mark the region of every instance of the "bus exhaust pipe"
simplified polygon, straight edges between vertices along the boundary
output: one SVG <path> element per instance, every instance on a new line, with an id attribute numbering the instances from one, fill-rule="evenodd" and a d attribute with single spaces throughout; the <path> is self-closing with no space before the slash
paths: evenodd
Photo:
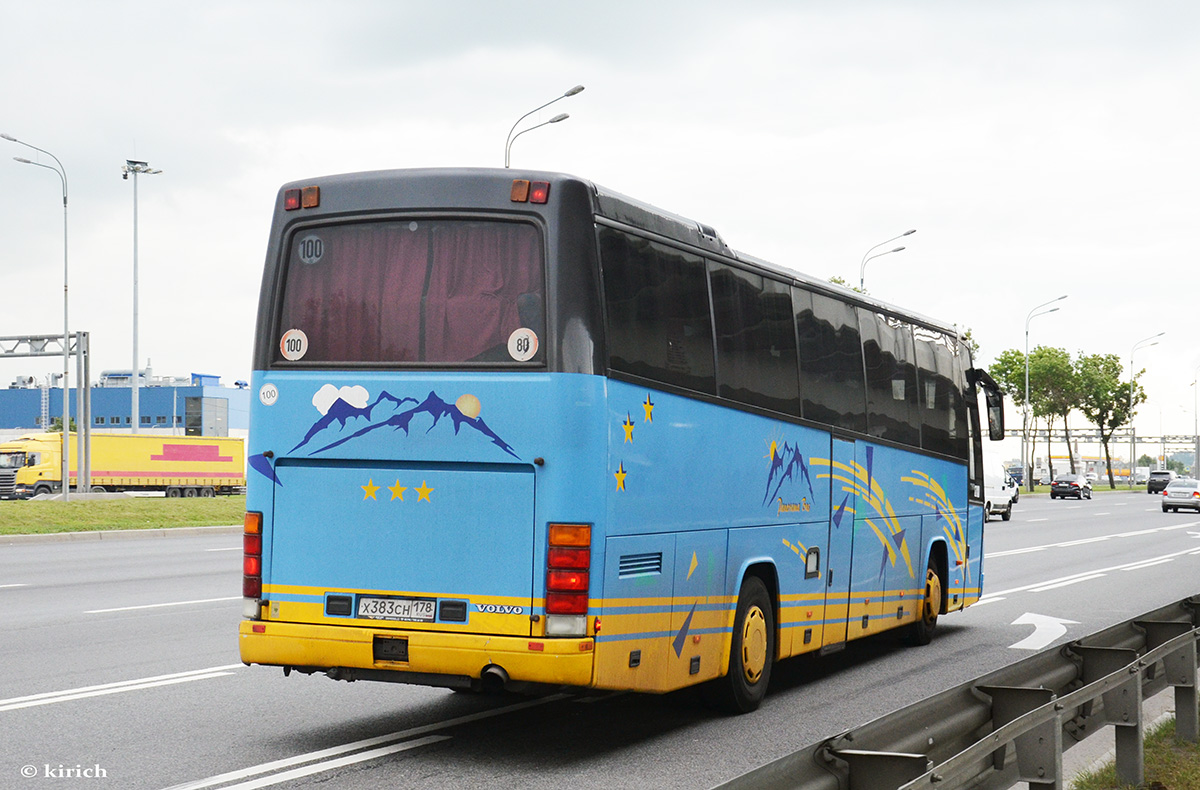
<path id="1" fill-rule="evenodd" d="M 508 674 L 502 667 L 493 664 L 486 667 L 482 670 L 481 675 L 482 691 L 489 693 L 493 693 L 505 690 L 509 682 L 509 678 Z"/>

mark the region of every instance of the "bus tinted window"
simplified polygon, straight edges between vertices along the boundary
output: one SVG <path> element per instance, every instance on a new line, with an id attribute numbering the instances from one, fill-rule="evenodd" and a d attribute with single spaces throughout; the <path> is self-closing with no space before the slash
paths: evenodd
<path id="1" fill-rule="evenodd" d="M 544 358 L 544 313 L 543 244 L 536 227 L 522 222 L 443 219 L 407 219 L 300 229 L 292 236 L 280 316 L 279 335 L 297 328 L 307 337 L 307 349 L 301 358 L 304 363 L 440 363 L 539 361 Z M 509 339 L 522 327 L 527 344 L 520 350 L 510 354 Z M 282 359 L 282 350 L 277 348 L 275 358 Z"/>
<path id="2" fill-rule="evenodd" d="M 794 415 L 800 415 L 795 331 L 789 287 L 779 282 L 721 264 L 709 262 L 716 335 L 718 394 L 724 397 Z"/>
<path id="3" fill-rule="evenodd" d="M 938 332 L 917 327 L 914 331 L 918 364 L 918 392 L 921 427 L 922 447 L 934 452 L 961 457 L 965 457 L 965 413 L 960 391 L 954 380 L 955 339 Z"/>
<path id="4" fill-rule="evenodd" d="M 914 446 L 920 446 L 919 424 L 914 417 L 916 398 L 916 378 L 911 326 L 870 310 L 860 309 L 860 330 L 862 334 L 868 398 L 868 432 L 873 436 Z"/>
<path id="5" fill-rule="evenodd" d="M 805 418 L 850 430 L 865 432 L 866 426 L 862 350 L 856 317 L 853 307 L 831 298 L 798 289 L 792 292 L 798 332 L 803 412 Z"/>
<path id="6" fill-rule="evenodd" d="M 715 393 L 712 339 L 705 261 L 701 258 L 608 228 L 602 228 L 599 233 L 607 318 L 609 364 L 612 369 L 705 393 Z"/>

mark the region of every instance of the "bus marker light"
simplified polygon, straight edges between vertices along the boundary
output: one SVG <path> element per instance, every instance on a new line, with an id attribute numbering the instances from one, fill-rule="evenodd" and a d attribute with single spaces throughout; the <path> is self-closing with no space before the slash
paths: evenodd
<path id="1" fill-rule="evenodd" d="M 547 590 L 552 591 L 586 591 L 589 586 L 589 574 L 585 571 L 565 571 L 550 569 L 547 576 Z"/>
<path id="2" fill-rule="evenodd" d="M 265 624 L 252 624 L 252 631 L 255 633 L 266 633 L 266 628 Z"/>
<path id="3" fill-rule="evenodd" d="M 297 189 L 289 189 L 284 191 L 284 211 L 298 210 L 301 206 L 301 190 Z"/>
<path id="4" fill-rule="evenodd" d="M 598 615 L 594 620 L 594 633 L 599 634 L 601 630 L 601 619 Z"/>
<path id="5" fill-rule="evenodd" d="M 536 204 L 546 204 L 548 201 L 548 195 L 550 187 L 549 182 L 531 182 L 531 188 L 529 198 L 529 202 Z"/>
<path id="6" fill-rule="evenodd" d="M 309 186 L 303 188 L 301 192 L 301 204 L 302 208 L 314 208 L 320 206 L 320 188 L 317 186 Z"/>
<path id="7" fill-rule="evenodd" d="M 584 641 L 579 643 L 579 650 L 582 652 L 589 652 L 593 650 L 593 643 L 590 641 Z"/>
<path id="8" fill-rule="evenodd" d="M 529 198 L 530 186 L 530 180 L 513 180 L 509 199 L 513 202 L 527 202 Z"/>
<path id="9" fill-rule="evenodd" d="M 544 643 L 540 642 L 528 642 L 528 649 L 531 651 L 537 651 L 539 652 L 544 651 Z"/>
<path id="10" fill-rule="evenodd" d="M 549 544 L 553 546 L 590 547 L 590 524 L 573 524 L 551 523 L 549 527 Z"/>

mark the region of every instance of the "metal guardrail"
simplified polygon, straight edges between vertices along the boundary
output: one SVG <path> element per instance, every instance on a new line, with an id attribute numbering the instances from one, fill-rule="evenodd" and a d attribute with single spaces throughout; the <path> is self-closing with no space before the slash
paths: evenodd
<path id="1" fill-rule="evenodd" d="M 1200 638 L 1200 596 L 1193 596 L 1062 646 L 1048 650 L 776 760 L 719 786 L 726 790 L 946 790 L 964 788 L 999 790 L 1026 781 L 1031 788 L 1061 790 L 1064 786 L 1062 754 L 1074 744 L 1110 725 L 1116 729 L 1116 770 L 1121 782 L 1137 785 L 1143 782 L 1143 700 L 1169 687 L 1174 687 L 1177 736 L 1195 743 L 1200 735 L 1200 708 L 1197 691 L 1197 642 Z"/>

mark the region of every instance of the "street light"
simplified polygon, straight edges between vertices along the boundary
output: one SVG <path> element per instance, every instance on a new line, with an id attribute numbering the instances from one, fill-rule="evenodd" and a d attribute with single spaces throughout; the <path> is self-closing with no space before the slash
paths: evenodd
<path id="1" fill-rule="evenodd" d="M 1042 308 L 1066 299 L 1068 295 L 1064 295 L 1039 305 L 1032 309 L 1028 315 L 1025 324 L 1025 352 L 1024 356 L 1025 368 L 1025 394 L 1023 406 L 1022 458 L 1023 464 L 1028 464 L 1025 471 L 1029 491 L 1033 492 L 1032 467 L 1032 460 L 1026 453 L 1026 444 L 1029 427 L 1029 399 L 1030 395 L 1029 374 L 1029 328 L 1032 318 L 1058 311 L 1060 307 L 1054 307 L 1044 311 Z M 1047 438 L 1048 458 L 1049 456 L 1049 433 Z"/>
<path id="2" fill-rule="evenodd" d="M 69 414 L 69 396 L 68 383 L 70 348 L 70 335 L 68 327 L 68 184 L 65 169 L 60 161 L 51 153 L 16 138 L 6 133 L 1 133 L 0 138 L 16 143 L 49 156 L 55 162 L 56 166 L 33 161 L 22 157 L 14 157 L 15 161 L 40 167 L 53 171 L 61 178 L 63 205 L 64 267 L 64 302 L 63 365 L 63 401 L 62 452 L 62 493 L 64 502 L 69 501 L 70 480 L 69 475 L 69 435 L 70 431 Z"/>
<path id="3" fill-rule="evenodd" d="M 1131 445 L 1129 471 L 1130 489 L 1134 484 L 1135 480 L 1134 471 L 1136 459 L 1136 435 L 1133 424 L 1134 390 L 1133 355 L 1139 348 L 1152 346 L 1158 344 L 1157 338 L 1163 337 L 1166 333 L 1165 331 L 1143 339 L 1133 345 L 1130 355 L 1130 387 L 1129 420 L 1131 439 Z"/>
<path id="4" fill-rule="evenodd" d="M 138 314 L 138 174 L 152 175 L 161 173 L 161 170 L 150 168 L 145 161 L 127 160 L 122 169 L 123 180 L 127 180 L 130 174 L 133 174 L 134 195 L 133 212 L 133 297 L 132 324 L 132 352 L 133 366 L 131 374 L 131 433 L 137 434 L 140 420 L 139 387 Z"/>
<path id="5" fill-rule="evenodd" d="M 510 147 L 517 137 L 524 133 L 548 124 L 560 122 L 568 118 L 568 114 L 561 114 L 548 121 L 525 130 L 514 135 L 514 131 L 521 122 L 530 115 L 562 99 L 576 95 L 585 89 L 583 85 L 576 85 L 561 95 L 521 116 L 513 125 L 506 138 L 505 151 L 505 168 L 510 167 Z"/>
<path id="6" fill-rule="evenodd" d="M 884 252 L 875 255 L 871 255 L 872 251 L 893 241 L 915 233 L 917 229 L 911 229 L 897 236 L 879 243 L 868 249 L 864 255 L 860 267 L 860 284 L 859 289 L 861 293 L 864 289 L 865 266 L 868 261 L 874 258 L 904 250 L 903 246 Z"/>

